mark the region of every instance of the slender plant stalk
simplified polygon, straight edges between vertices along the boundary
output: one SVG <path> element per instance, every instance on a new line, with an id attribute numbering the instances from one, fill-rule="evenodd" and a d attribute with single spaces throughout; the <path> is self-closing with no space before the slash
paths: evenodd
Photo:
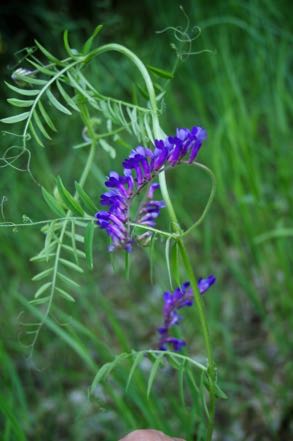
<path id="1" fill-rule="evenodd" d="M 215 370 L 211 340 L 209 334 L 208 325 L 199 291 L 192 267 L 191 262 L 182 239 L 182 232 L 169 194 L 164 170 L 159 175 L 160 186 L 161 192 L 166 204 L 174 232 L 178 235 L 178 241 L 181 254 L 187 275 L 190 281 L 194 294 L 195 301 L 200 320 L 200 323 L 208 358 L 208 377 L 210 397 L 210 413 L 208 423 L 206 441 L 210 441 L 212 438 L 214 422 L 215 406 Z M 136 66 L 140 72 L 145 82 L 149 97 L 152 111 L 153 127 L 153 131 L 156 138 L 161 138 L 163 134 L 158 118 L 158 110 L 156 101 L 156 97 L 152 81 L 148 72 L 145 66 L 139 58 L 130 50 L 118 44 L 110 44 L 100 48 L 100 51 L 111 50 L 117 51 L 127 56 Z"/>

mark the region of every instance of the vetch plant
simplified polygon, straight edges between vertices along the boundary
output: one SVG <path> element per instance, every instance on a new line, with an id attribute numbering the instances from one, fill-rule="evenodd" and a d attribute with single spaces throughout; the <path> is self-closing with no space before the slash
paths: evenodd
<path id="1" fill-rule="evenodd" d="M 32 260 L 46 266 L 33 279 L 40 284 L 30 305 L 34 312 L 39 304 L 42 309 L 35 313 L 40 319 L 32 328 L 33 341 L 31 345 L 33 349 L 42 328 L 47 323 L 55 297 L 60 296 L 69 301 L 75 301 L 74 294 L 78 288 L 78 283 L 72 275 L 84 272 L 81 260 L 85 259 L 89 267 L 93 268 L 93 247 L 96 225 L 106 233 L 110 240 L 109 253 L 131 253 L 135 256 L 137 246 L 149 246 L 158 236 L 165 240 L 166 269 L 170 278 L 171 291 L 166 291 L 163 297 L 163 323 L 158 330 L 158 348 L 121 354 L 111 362 L 100 367 L 92 386 L 93 393 L 97 384 L 105 380 L 116 366 L 126 360 L 131 362 L 126 388 L 127 390 L 135 371 L 146 356 L 152 363 L 147 388 L 147 396 L 151 391 L 154 380 L 165 360 L 192 384 L 194 396 L 198 399 L 202 411 L 198 417 L 203 428 L 197 439 L 211 440 L 213 435 L 216 398 L 226 398 L 217 383 L 217 373 L 202 295 L 215 283 L 215 275 L 197 279 L 191 258 L 186 249 L 185 239 L 204 219 L 214 196 L 215 182 L 213 172 L 196 160 L 207 133 L 202 127 L 178 128 L 173 136 L 166 136 L 160 124 L 160 105 L 166 91 L 163 87 L 157 93 L 152 78 L 153 74 L 169 80 L 174 74 L 155 67 L 147 68 L 137 55 L 127 48 L 117 43 L 103 45 L 93 49 L 94 40 L 101 30 L 99 25 L 81 50 L 71 48 L 67 31 L 64 35 L 64 46 L 68 56 L 64 59 L 59 59 L 36 41 L 36 47 L 47 62 L 40 61 L 34 51 L 29 51 L 26 60 L 31 69 L 20 68 L 11 76 L 15 83 L 7 83 L 8 87 L 19 97 L 7 100 L 14 106 L 25 110 L 6 118 L 2 122 L 12 124 L 23 122 L 22 145 L 8 149 L 5 155 L 7 165 L 12 166 L 23 154 L 28 156 L 28 170 L 34 179 L 30 166 L 31 146 L 34 142 L 42 147 L 56 129 L 50 108 L 68 116 L 77 111 L 84 125 L 83 140 L 76 148 L 88 149 L 87 159 L 79 178 L 75 183 L 75 194 L 71 193 L 65 186 L 61 177 L 57 177 L 55 190 L 41 189 L 44 200 L 56 217 L 49 220 L 34 222 L 29 220 L 20 224 L 2 222 L 1 227 L 31 226 L 43 224 L 42 231 L 45 236 L 44 247 Z M 143 105 L 103 95 L 87 78 L 84 72 L 89 63 L 98 62 L 101 54 L 118 53 L 127 59 L 136 69 L 144 83 L 146 100 Z M 166 177 L 168 169 L 181 166 L 195 167 L 207 173 L 211 179 L 212 189 L 204 211 L 198 220 L 184 232 L 169 193 Z M 196 310 L 206 351 L 207 363 L 202 363 L 180 352 L 187 342 L 172 335 L 172 330 L 180 321 L 179 310 L 187 306 Z M 106 191 L 100 190 L 100 209 L 84 189 L 96 157 L 97 147 L 101 148 L 102 154 L 109 155 L 113 163 L 105 183 Z M 122 140 L 124 134 L 135 139 L 138 144 L 122 162 L 122 173 L 117 172 L 119 165 L 115 163 L 116 152 L 113 146 L 118 139 Z M 170 246 L 175 247 L 178 254 L 177 271 L 180 279 L 179 265 L 184 276 L 180 286 L 174 289 L 170 260 Z M 170 228 L 159 229 L 156 224 L 162 209 L 168 213 Z M 143 199 L 137 207 L 136 197 Z M 163 199 L 157 198 L 160 190 Z"/>

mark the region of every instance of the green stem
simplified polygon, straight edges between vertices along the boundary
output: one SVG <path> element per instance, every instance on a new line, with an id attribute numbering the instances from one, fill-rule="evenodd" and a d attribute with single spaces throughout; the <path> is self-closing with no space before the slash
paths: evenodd
<path id="1" fill-rule="evenodd" d="M 200 320 L 200 323 L 208 357 L 208 370 L 210 386 L 210 415 L 207 432 L 207 441 L 211 441 L 213 432 L 215 408 L 215 389 L 214 385 L 215 377 L 215 369 L 211 342 L 209 334 L 208 325 L 199 291 L 190 260 L 186 251 L 183 241 L 180 237 L 183 232 L 178 221 L 168 190 L 165 173 L 163 170 L 159 176 L 160 187 L 171 221 L 173 230 L 179 236 L 178 241 L 185 269 L 192 287 L 194 294 L 195 301 Z M 152 110 L 153 128 L 155 138 L 160 138 L 164 135 L 159 123 L 155 91 L 149 74 L 146 68 L 139 58 L 125 47 L 118 45 L 110 45 L 112 50 L 116 50 L 124 54 L 130 58 L 138 68 L 144 79 L 149 96 Z M 203 215 L 205 215 L 213 198 L 214 186 L 206 208 Z M 207 171 L 209 170 L 202 166 Z"/>
<path id="2" fill-rule="evenodd" d="M 132 61 L 137 68 L 141 74 L 144 80 L 145 84 L 150 100 L 150 104 L 152 111 L 153 125 L 154 133 L 158 132 L 161 133 L 161 131 L 158 119 L 158 109 L 156 100 L 156 96 L 153 84 L 150 76 L 144 64 L 132 51 L 125 47 L 121 45 L 115 43 L 111 43 L 100 47 L 96 50 L 92 52 L 89 56 L 87 62 L 96 55 L 99 55 L 105 52 L 111 51 L 115 51 L 120 53 L 124 55 Z"/>
<path id="3" fill-rule="evenodd" d="M 200 324 L 204 340 L 208 358 L 208 370 L 207 368 L 209 386 L 210 398 L 210 413 L 208 421 L 207 434 L 206 441 L 211 441 L 213 432 L 215 411 L 215 378 L 216 374 L 214 361 L 211 341 L 209 333 L 208 325 L 205 313 L 203 304 L 194 273 L 189 256 L 188 255 L 182 239 L 180 237 L 178 240 L 179 247 L 186 272 L 192 288 L 194 295 L 195 302 L 200 321 Z"/>
<path id="4" fill-rule="evenodd" d="M 196 279 L 195 278 L 191 263 L 185 247 L 183 243 L 182 239 L 178 239 L 178 243 L 185 269 L 193 291 L 194 293 L 195 300 L 201 326 L 206 348 L 207 352 L 208 360 L 208 364 L 211 368 L 214 364 L 212 350 L 208 328 L 207 321 L 205 315 L 201 296 L 200 295 Z"/>
<path id="5" fill-rule="evenodd" d="M 208 425 L 207 432 L 207 436 L 206 441 L 211 441 L 212 439 L 213 431 L 214 427 L 215 411 L 216 398 L 215 396 L 214 383 L 211 383 L 212 391 L 211 389 L 210 396 L 210 409 Z"/>
<path id="6" fill-rule="evenodd" d="M 0 223 L 0 228 L 7 227 L 5 228 L 10 228 L 25 227 L 30 226 L 45 225 L 53 222 L 58 223 L 65 221 L 72 221 L 76 222 L 81 221 L 88 222 L 92 222 L 94 218 L 91 216 L 85 215 L 85 217 L 64 217 L 60 218 L 48 219 L 40 221 L 32 222 L 21 223 L 17 224 L 18 223 L 8 222 Z M 164 233 L 168 234 L 169 237 L 169 233 Z M 158 232 L 160 231 L 159 229 Z"/>
<path id="7" fill-rule="evenodd" d="M 162 230 L 157 229 L 149 226 L 141 225 L 143 224 L 138 224 L 134 222 L 130 222 L 129 225 L 134 227 L 149 231 L 165 236 L 169 237 L 168 238 L 172 237 L 171 238 L 175 236 L 171 233 L 166 232 Z M 0 226 L 1 228 L 1 223 Z"/>
<path id="8" fill-rule="evenodd" d="M 215 408 L 215 389 L 214 385 L 215 379 L 215 370 L 211 343 L 209 334 L 207 321 L 197 284 L 189 257 L 187 253 L 182 239 L 181 238 L 182 230 L 177 219 L 176 213 L 169 195 L 166 179 L 164 170 L 159 175 L 160 186 L 161 192 L 166 204 L 167 209 L 171 220 L 173 230 L 178 236 L 178 241 L 184 266 L 192 287 L 194 294 L 195 301 L 200 320 L 200 323 L 208 357 L 208 370 L 210 386 L 210 415 L 207 432 L 207 441 L 212 439 L 213 428 Z M 149 96 L 152 113 L 153 127 L 155 138 L 161 138 L 165 135 L 160 127 L 158 116 L 158 111 L 155 92 L 151 78 L 145 66 L 139 58 L 130 50 L 118 44 L 108 44 L 99 48 L 90 56 L 113 50 L 121 53 L 129 58 L 133 62 L 140 72 L 145 82 L 146 88 Z"/>

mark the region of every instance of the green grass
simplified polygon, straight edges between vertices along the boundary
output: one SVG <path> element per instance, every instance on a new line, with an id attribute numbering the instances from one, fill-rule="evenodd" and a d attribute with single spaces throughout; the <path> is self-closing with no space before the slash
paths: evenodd
<path id="1" fill-rule="evenodd" d="M 169 87 L 163 119 L 166 132 L 174 132 L 175 128 L 200 124 L 208 129 L 209 138 L 200 155 L 200 161 L 211 167 L 217 178 L 216 200 L 206 220 L 187 242 L 197 276 L 216 273 L 218 281 L 205 299 L 207 312 L 219 370 L 220 383 L 230 399 L 219 403 L 215 440 L 263 439 L 289 441 L 292 435 L 292 364 L 291 360 L 293 315 L 292 248 L 293 151 L 288 137 L 292 118 L 292 80 L 289 69 L 292 36 L 289 32 L 288 4 L 268 1 L 246 2 L 183 2 L 191 21 L 202 28 L 201 37 L 193 42 L 194 50 L 209 49 L 216 52 L 190 56 L 179 68 Z M 126 432 L 137 427 L 153 427 L 191 439 L 190 418 L 195 418 L 195 409 L 191 409 L 191 397 L 187 395 L 187 410 L 178 400 L 179 389 L 174 371 L 166 368 L 157 379 L 149 400 L 146 396 L 148 364 L 138 371 L 128 393 L 123 392 L 130 366 L 123 364 L 106 384 L 98 389 L 96 398 L 88 399 L 88 389 L 99 366 L 122 351 L 146 349 L 155 344 L 157 327 L 161 319 L 161 293 L 169 287 L 162 244 L 155 246 L 156 261 L 153 265 L 153 285 L 150 279 L 150 265 L 145 252 L 139 252 L 131 259 L 130 280 L 125 280 L 123 263 L 119 258 L 114 262 L 118 272 L 112 269 L 101 232 L 95 234 L 94 271 L 88 271 L 80 277 L 81 286 L 74 305 L 60 302 L 54 305 L 52 316 L 41 333 L 32 358 L 27 358 L 25 328 L 22 324 L 36 320 L 35 310 L 29 310 L 25 299 L 31 299 L 35 288 L 30 280 L 39 268 L 28 259 L 40 249 L 43 237 L 37 228 L 15 231 L 1 230 L 1 308 L 0 321 L 1 337 L 0 356 L 1 360 L 0 431 L 4 441 L 67 439 L 74 441 L 89 440 L 116 440 Z M 129 2 L 116 11 L 124 20 L 122 41 L 140 54 L 146 63 L 170 70 L 175 57 L 169 49 L 171 33 L 154 34 L 155 30 L 171 25 L 184 27 L 184 18 L 178 11 L 176 1 L 168 9 L 162 1 L 144 1 L 146 25 L 140 27 Z M 58 133 L 45 150 L 34 145 L 31 168 L 37 179 L 47 188 L 52 188 L 54 176 L 60 173 L 65 183 L 72 184 L 86 158 L 84 150 L 72 150 L 71 146 L 80 142 L 81 122 L 65 117 L 57 121 Z M 28 175 L 7 167 L 1 169 L 0 198 L 5 195 L 8 199 L 4 206 L 6 220 L 20 221 L 23 213 L 34 220 L 50 218 L 39 191 Z M 186 227 L 201 214 L 209 192 L 209 180 L 201 171 L 190 174 L 188 168 L 183 168 L 167 175 L 178 216 Z M 188 353 L 193 356 L 202 354 L 203 350 L 194 311 L 187 311 L 181 332 L 189 339 Z M 104 59 L 102 67 L 91 65 L 87 75 L 104 82 L 105 91 L 114 88 L 111 72 L 121 69 L 120 58 Z M 101 192 L 101 181 L 113 164 L 98 153 L 87 190 L 97 200 Z M 120 74 L 113 94 L 128 93 L 127 83 L 133 73 Z M 43 35 L 40 41 L 51 49 L 60 43 Z M 2 102 L 1 109 L 4 116 L 11 116 L 10 108 Z M 105 39 L 118 39 L 113 31 L 107 31 Z M 81 38 L 78 30 L 73 38 L 78 45 Z M 7 135 L 3 140 L 3 151 L 9 142 Z M 118 156 L 123 159 L 126 151 L 122 149 Z M 195 403 L 198 413 L 202 407 Z"/>

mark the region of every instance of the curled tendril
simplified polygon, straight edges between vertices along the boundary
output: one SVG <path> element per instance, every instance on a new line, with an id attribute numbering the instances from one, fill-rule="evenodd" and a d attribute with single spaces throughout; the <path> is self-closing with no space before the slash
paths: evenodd
<path id="1" fill-rule="evenodd" d="M 2 157 L 0 157 L 0 168 L 3 168 L 9 166 L 16 170 L 21 172 L 25 171 L 30 172 L 30 170 L 31 152 L 27 149 L 23 149 L 23 147 L 15 146 L 10 146 L 10 147 L 6 149 Z M 26 165 L 24 168 L 14 165 L 14 163 L 24 156 L 27 155 Z"/>
<path id="2" fill-rule="evenodd" d="M 205 218 L 213 200 L 215 195 L 216 187 L 216 180 L 215 176 L 211 170 L 206 166 L 200 163 L 195 161 L 191 163 L 185 162 L 181 163 L 183 164 L 195 166 L 201 169 L 207 173 L 210 177 L 211 179 L 212 185 L 209 197 L 207 202 L 199 218 L 186 230 L 182 233 L 182 237 L 186 236 L 193 230 L 201 224 Z"/>
<path id="3" fill-rule="evenodd" d="M 21 172 L 27 172 L 34 183 L 39 186 L 40 185 L 32 173 L 30 165 L 31 163 L 31 154 L 30 150 L 25 147 L 15 146 L 10 146 L 5 150 L 3 154 L 0 158 L 0 168 L 9 167 Z M 25 162 L 25 166 L 21 167 L 15 163 L 20 160 L 27 155 Z"/>
<path id="4" fill-rule="evenodd" d="M 194 55 L 206 52 L 214 52 L 210 50 L 205 49 L 198 51 L 192 51 L 192 44 L 195 40 L 199 38 L 202 32 L 200 27 L 196 25 L 191 27 L 189 17 L 181 4 L 179 7 L 185 18 L 186 22 L 185 27 L 180 26 L 176 27 L 172 26 L 169 26 L 161 30 L 155 32 L 159 34 L 167 32 L 172 32 L 175 39 L 179 44 L 171 43 L 171 47 L 176 51 L 177 56 L 180 61 L 185 61 L 190 55 Z"/>

